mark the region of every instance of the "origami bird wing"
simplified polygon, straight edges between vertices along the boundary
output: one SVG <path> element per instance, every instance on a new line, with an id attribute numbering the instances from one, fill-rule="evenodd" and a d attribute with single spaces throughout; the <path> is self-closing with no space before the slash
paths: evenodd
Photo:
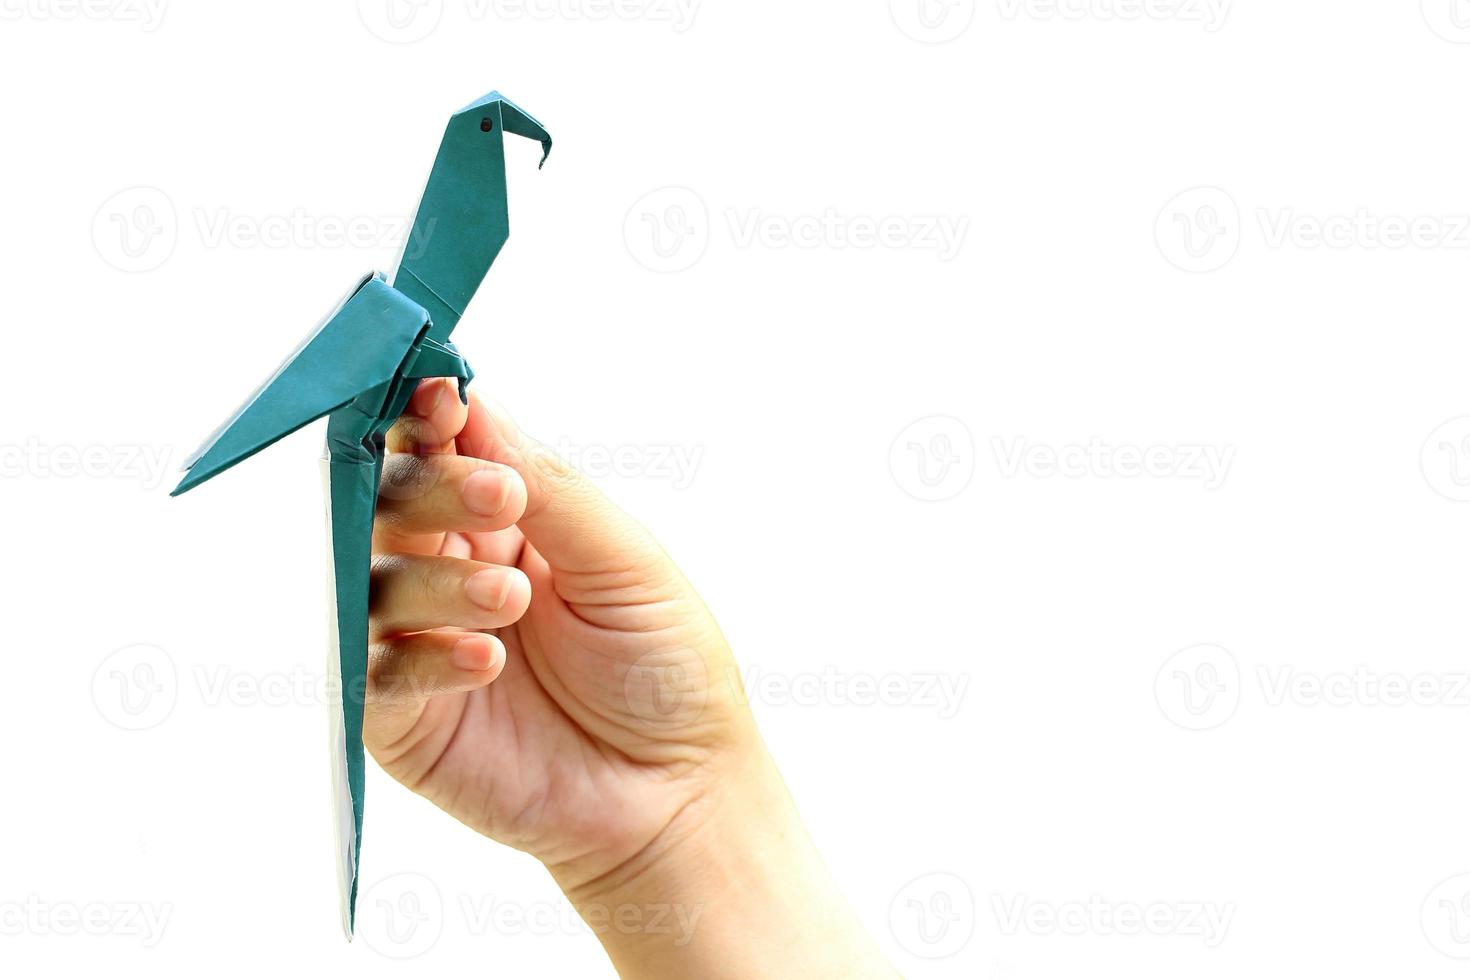
<path id="1" fill-rule="evenodd" d="M 391 381 L 415 343 L 429 326 L 426 310 L 375 275 L 362 281 L 262 386 L 224 423 L 185 464 L 186 473 L 172 495 L 184 493 L 309 423 L 351 403 L 360 394 Z"/>

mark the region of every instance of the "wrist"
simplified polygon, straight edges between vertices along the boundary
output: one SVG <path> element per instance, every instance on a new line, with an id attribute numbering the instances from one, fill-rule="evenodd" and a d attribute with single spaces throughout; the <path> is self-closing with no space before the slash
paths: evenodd
<path id="1" fill-rule="evenodd" d="M 764 746 L 757 743 L 716 785 L 687 804 L 651 843 L 628 861 L 590 881 L 566 880 L 551 869 L 570 900 L 598 937 L 621 975 L 626 977 L 895 976 L 837 889 L 799 818 L 796 808 Z"/>

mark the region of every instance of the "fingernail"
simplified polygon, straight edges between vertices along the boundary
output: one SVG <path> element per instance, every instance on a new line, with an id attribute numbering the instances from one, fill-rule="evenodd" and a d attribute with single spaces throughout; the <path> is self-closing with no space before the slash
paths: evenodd
<path id="1" fill-rule="evenodd" d="M 471 637 L 460 640 L 452 650 L 452 662 L 456 668 L 471 671 L 483 671 L 490 667 L 493 657 L 493 650 L 488 639 L 481 637 Z"/>
<path id="2" fill-rule="evenodd" d="M 411 407 L 414 413 L 420 417 L 427 418 L 436 408 L 443 396 L 445 389 L 445 384 L 439 380 L 434 380 L 429 382 L 421 383 L 411 401 Z"/>
<path id="3" fill-rule="evenodd" d="M 466 581 L 465 590 L 471 601 L 484 608 L 491 610 L 498 610 L 504 606 L 513 583 L 512 575 L 504 571 L 489 569 L 475 574 Z"/>
<path id="4" fill-rule="evenodd" d="M 467 508 L 474 513 L 486 516 L 493 516 L 500 513 L 506 507 L 510 490 L 510 482 L 502 473 L 487 469 L 474 472 L 465 481 L 462 487 L 462 499 Z"/>

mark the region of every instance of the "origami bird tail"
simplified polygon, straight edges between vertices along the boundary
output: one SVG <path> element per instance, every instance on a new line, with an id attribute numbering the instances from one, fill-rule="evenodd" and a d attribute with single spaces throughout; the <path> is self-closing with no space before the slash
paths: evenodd
<path id="1" fill-rule="evenodd" d="M 362 733 L 367 678 L 368 604 L 372 527 L 383 456 L 334 450 L 329 434 L 328 454 L 323 461 L 327 498 L 328 538 L 331 548 L 331 578 L 329 586 L 331 643 L 329 650 L 329 676 L 336 676 L 341 697 L 341 710 L 333 713 L 330 730 L 339 860 L 338 868 L 344 930 L 350 940 L 354 930 L 364 806 L 365 760 Z"/>

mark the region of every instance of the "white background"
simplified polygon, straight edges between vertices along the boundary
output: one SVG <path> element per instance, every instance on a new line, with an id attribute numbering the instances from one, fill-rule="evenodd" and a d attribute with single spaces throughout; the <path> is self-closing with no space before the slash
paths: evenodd
<path id="1" fill-rule="evenodd" d="M 608 975 L 603 955 L 534 860 L 480 838 L 371 770 L 360 941 L 346 946 L 337 927 L 323 697 L 325 564 L 315 427 L 178 501 L 165 496 L 185 457 L 365 269 L 390 267 L 450 111 L 496 87 L 547 123 L 557 147 L 541 173 L 532 142 L 508 140 L 513 236 L 455 338 L 480 373 L 478 382 L 654 528 L 703 592 L 740 655 L 756 712 L 814 833 L 861 916 L 898 967 L 912 977 L 1462 976 L 1470 949 L 1467 610 L 1470 575 L 1470 176 L 1470 4 L 1189 0 L 866 0 L 860 3 L 444 0 L 346 3 L 0 0 L 5 408 L 0 450 L 7 521 L 4 817 L 0 819 L 0 970 L 9 975 L 240 976 Z"/>

